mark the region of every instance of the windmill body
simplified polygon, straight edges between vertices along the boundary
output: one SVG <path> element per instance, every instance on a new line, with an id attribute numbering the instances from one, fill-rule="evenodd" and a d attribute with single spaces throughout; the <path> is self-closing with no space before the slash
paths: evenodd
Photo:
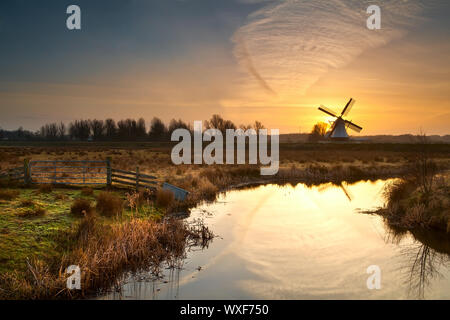
<path id="1" fill-rule="evenodd" d="M 333 125 L 330 131 L 328 131 L 327 136 L 328 138 L 336 140 L 348 140 L 349 136 L 346 129 L 346 125 L 344 121 L 340 118 L 338 118 L 333 124 Z M 334 130 L 333 128 L 334 125 Z"/>
<path id="2" fill-rule="evenodd" d="M 347 132 L 347 127 L 359 133 L 363 128 L 346 119 L 345 121 L 344 117 L 348 115 L 355 102 L 355 99 L 350 99 L 342 111 L 340 115 L 333 111 L 334 110 L 329 109 L 324 106 L 319 107 L 319 110 L 337 119 L 333 121 L 333 122 L 329 131 L 327 132 L 326 137 L 331 140 L 339 141 L 342 140 L 349 140 L 349 136 Z"/>

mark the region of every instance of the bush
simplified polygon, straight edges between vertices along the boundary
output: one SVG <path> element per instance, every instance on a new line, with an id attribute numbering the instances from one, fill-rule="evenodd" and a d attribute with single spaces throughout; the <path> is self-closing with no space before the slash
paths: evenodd
<path id="1" fill-rule="evenodd" d="M 34 206 L 34 204 L 33 200 L 29 199 L 24 199 L 20 201 L 20 206 L 23 207 L 29 207 Z"/>
<path id="2" fill-rule="evenodd" d="M 81 195 L 86 196 L 92 196 L 93 194 L 93 189 L 88 187 L 89 188 L 83 188 L 81 191 Z"/>
<path id="3" fill-rule="evenodd" d="M 97 212 L 103 215 L 108 216 L 121 215 L 123 208 L 123 203 L 124 201 L 117 195 L 111 192 L 105 192 L 105 191 L 100 193 L 97 197 L 97 201 L 96 208 Z"/>
<path id="4" fill-rule="evenodd" d="M 157 192 L 156 198 L 156 202 L 157 206 L 161 207 L 166 208 L 171 204 L 173 203 L 174 199 L 174 193 L 171 191 L 170 190 L 158 189 Z"/>
<path id="5" fill-rule="evenodd" d="M 40 185 L 38 190 L 39 190 L 40 193 L 51 193 L 53 190 L 53 186 L 50 184 L 43 184 L 41 185 Z"/>
<path id="6" fill-rule="evenodd" d="M 88 214 L 91 214 L 93 209 L 92 206 L 91 201 L 86 199 L 78 198 L 79 199 L 75 199 L 71 206 L 71 213 L 80 216 L 84 216 Z"/>
<path id="7" fill-rule="evenodd" d="M 218 191 L 218 188 L 214 185 L 207 179 L 204 179 L 200 181 L 198 188 L 198 192 L 204 197 L 209 200 L 214 200 Z"/>
<path id="8" fill-rule="evenodd" d="M 27 208 L 18 212 L 17 215 L 21 217 L 35 217 L 42 216 L 46 214 L 46 210 L 44 208 L 40 207 L 29 207 L 31 208 Z"/>

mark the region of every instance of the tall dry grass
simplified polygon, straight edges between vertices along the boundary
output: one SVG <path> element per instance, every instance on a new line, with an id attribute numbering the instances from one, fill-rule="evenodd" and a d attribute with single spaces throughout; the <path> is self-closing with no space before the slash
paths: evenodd
<path id="1" fill-rule="evenodd" d="M 183 221 L 175 220 L 165 220 L 162 224 L 149 219 L 133 219 L 119 224 L 107 225 L 100 224 L 94 215 L 87 215 L 82 220 L 75 231 L 69 235 L 73 244 L 69 251 L 59 263 L 32 259 L 28 263 L 28 271 L 24 276 L 14 272 L 0 275 L 0 298 L 7 299 L 34 299 L 77 298 L 98 293 L 107 290 L 120 279 L 125 271 L 134 271 L 144 268 L 155 274 L 159 274 L 163 261 L 170 267 L 176 267 L 178 260 L 184 258 L 186 246 L 205 245 L 214 237 L 206 226 L 188 226 Z M 64 272 L 69 265 L 78 265 L 82 271 L 81 277 L 82 291 L 72 291 L 66 288 L 66 280 L 68 276 Z"/>
<path id="2" fill-rule="evenodd" d="M 156 195 L 156 205 L 163 208 L 168 208 L 170 205 L 174 203 L 175 199 L 174 194 L 172 191 L 163 189 L 158 189 Z"/>
<path id="3" fill-rule="evenodd" d="M 112 192 L 103 191 L 97 196 L 96 211 L 100 214 L 107 216 L 120 216 L 122 213 L 124 205 L 124 201 L 121 197 L 116 194 Z"/>

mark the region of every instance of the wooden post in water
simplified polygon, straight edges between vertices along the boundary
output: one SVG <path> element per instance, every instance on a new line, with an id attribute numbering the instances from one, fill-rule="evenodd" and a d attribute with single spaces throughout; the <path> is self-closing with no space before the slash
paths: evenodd
<path id="1" fill-rule="evenodd" d="M 111 157 L 107 157 L 106 162 L 106 167 L 107 171 L 106 182 L 108 188 L 111 187 L 112 183 L 112 176 L 111 161 Z"/>

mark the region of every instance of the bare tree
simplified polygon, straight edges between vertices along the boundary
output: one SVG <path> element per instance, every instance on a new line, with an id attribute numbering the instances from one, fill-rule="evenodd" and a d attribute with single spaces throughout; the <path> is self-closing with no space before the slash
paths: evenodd
<path id="1" fill-rule="evenodd" d="M 109 118 L 105 120 L 105 134 L 108 139 L 110 139 L 116 136 L 117 129 L 116 124 L 114 120 Z"/>
<path id="2" fill-rule="evenodd" d="M 92 133 L 94 139 L 97 140 L 101 139 L 104 136 L 105 128 L 103 120 L 99 120 L 95 119 L 93 120 L 89 120 L 89 123 Z"/>
<path id="3" fill-rule="evenodd" d="M 162 139 L 166 136 L 167 132 L 167 129 L 165 125 L 162 121 L 162 120 L 156 117 L 154 117 L 151 122 L 151 125 L 149 134 L 151 138 L 156 139 Z"/>

